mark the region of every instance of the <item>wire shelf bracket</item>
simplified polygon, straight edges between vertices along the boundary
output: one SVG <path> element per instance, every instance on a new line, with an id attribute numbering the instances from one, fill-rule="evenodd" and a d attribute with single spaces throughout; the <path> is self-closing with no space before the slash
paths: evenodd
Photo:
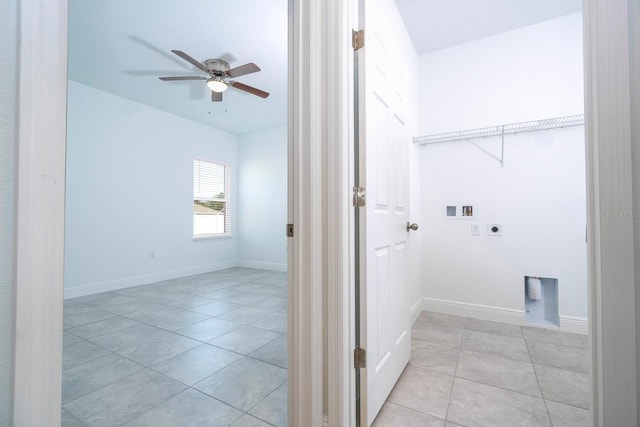
<path id="1" fill-rule="evenodd" d="M 504 137 L 507 135 L 513 135 L 528 132 L 533 132 L 556 129 L 585 125 L 584 115 L 575 115 L 569 116 L 532 121 L 500 125 L 496 126 L 445 133 L 422 136 L 413 138 L 413 143 L 423 145 L 463 141 L 493 137 L 501 137 L 501 151 L 500 158 L 491 154 L 484 150 L 488 154 L 497 160 L 504 166 Z"/>

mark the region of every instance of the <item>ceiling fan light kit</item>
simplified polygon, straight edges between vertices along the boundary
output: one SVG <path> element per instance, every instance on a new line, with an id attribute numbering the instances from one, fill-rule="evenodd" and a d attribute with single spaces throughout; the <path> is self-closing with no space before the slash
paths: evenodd
<path id="1" fill-rule="evenodd" d="M 206 83 L 208 87 L 211 91 L 216 92 L 222 93 L 228 89 L 228 84 L 223 81 L 223 80 L 216 77 L 211 77 L 213 78 L 208 79 Z"/>
<path id="2" fill-rule="evenodd" d="M 230 79 L 240 76 L 260 71 L 259 67 L 253 63 L 249 63 L 235 68 L 230 68 L 229 62 L 219 59 L 209 59 L 201 63 L 182 51 L 176 50 L 172 50 L 173 53 L 210 75 L 209 78 L 198 76 L 187 76 L 159 77 L 160 80 L 167 81 L 192 80 L 206 80 L 206 85 L 212 92 L 212 102 L 218 102 L 222 101 L 222 92 L 226 91 L 229 86 L 242 91 L 264 98 L 268 97 L 269 93 L 242 83 Z"/>

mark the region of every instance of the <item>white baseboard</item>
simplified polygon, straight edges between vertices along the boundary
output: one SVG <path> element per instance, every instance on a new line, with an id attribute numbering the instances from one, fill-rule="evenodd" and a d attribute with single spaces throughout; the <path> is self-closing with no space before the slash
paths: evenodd
<path id="1" fill-rule="evenodd" d="M 454 301 L 437 299 L 422 297 L 422 309 L 426 311 L 430 311 L 447 314 L 469 317 L 506 323 L 520 325 L 524 324 L 524 311 L 490 306 L 466 303 Z"/>
<path id="2" fill-rule="evenodd" d="M 64 290 L 64 299 L 79 297 L 136 286 L 167 280 L 211 272 L 240 266 L 237 261 L 229 261 L 220 263 L 194 267 L 183 269 L 125 278 L 93 283 L 66 288 Z"/>
<path id="3" fill-rule="evenodd" d="M 244 260 L 242 261 L 238 261 L 237 266 L 239 267 L 257 269 L 287 272 L 287 263 L 272 263 L 268 262 L 252 261 Z"/>
<path id="4" fill-rule="evenodd" d="M 481 319 L 519 325 L 526 325 L 524 318 L 524 311 L 499 307 L 490 306 L 422 297 L 422 310 Z M 588 319 L 568 316 L 560 316 L 560 330 L 588 335 Z M 541 325 L 528 325 L 535 326 L 546 327 Z"/>
<path id="5" fill-rule="evenodd" d="M 578 334 L 588 335 L 588 321 L 586 318 L 582 318 L 570 316 L 560 316 L 560 329 L 567 332 L 580 333 Z"/>
<path id="6" fill-rule="evenodd" d="M 423 310 L 423 303 L 421 298 L 417 299 L 412 305 L 410 309 L 410 315 L 411 323 L 413 326 L 413 324 L 417 319 L 420 314 Z"/>

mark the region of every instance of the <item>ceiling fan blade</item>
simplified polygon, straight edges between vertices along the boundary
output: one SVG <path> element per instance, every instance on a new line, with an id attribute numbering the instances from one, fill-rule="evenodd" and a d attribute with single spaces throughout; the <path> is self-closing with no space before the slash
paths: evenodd
<path id="1" fill-rule="evenodd" d="M 232 82 L 232 87 L 249 93 L 258 96 L 262 98 L 267 98 L 269 95 L 269 93 L 253 87 L 247 85 L 239 82 Z"/>
<path id="2" fill-rule="evenodd" d="M 194 76 L 175 76 L 173 77 L 159 77 L 160 80 L 167 81 L 173 81 L 192 80 L 206 80 L 206 77 Z"/>
<path id="3" fill-rule="evenodd" d="M 233 78 L 252 73 L 257 72 L 262 70 L 255 64 L 253 63 L 247 63 L 247 64 L 230 69 L 226 73 L 229 77 Z"/>
<path id="4" fill-rule="evenodd" d="M 179 50 L 172 50 L 173 53 L 187 61 L 201 70 L 207 73 L 211 72 L 204 66 L 204 65 L 193 58 L 187 54 Z"/>
<path id="5" fill-rule="evenodd" d="M 177 72 L 174 70 L 123 70 L 122 73 L 133 76 L 156 76 L 166 74 L 171 74 Z"/>
<path id="6" fill-rule="evenodd" d="M 213 102 L 221 102 L 223 97 L 222 92 L 217 92 L 211 91 L 212 95 L 211 100 Z"/>

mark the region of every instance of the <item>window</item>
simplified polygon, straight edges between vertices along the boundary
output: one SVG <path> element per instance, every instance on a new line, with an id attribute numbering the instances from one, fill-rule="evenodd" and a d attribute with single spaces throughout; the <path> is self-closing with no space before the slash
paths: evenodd
<path id="1" fill-rule="evenodd" d="M 194 192 L 193 215 L 193 237 L 200 237 L 230 235 L 230 205 L 229 201 L 230 189 L 230 170 L 229 166 L 198 158 L 194 158 Z"/>

